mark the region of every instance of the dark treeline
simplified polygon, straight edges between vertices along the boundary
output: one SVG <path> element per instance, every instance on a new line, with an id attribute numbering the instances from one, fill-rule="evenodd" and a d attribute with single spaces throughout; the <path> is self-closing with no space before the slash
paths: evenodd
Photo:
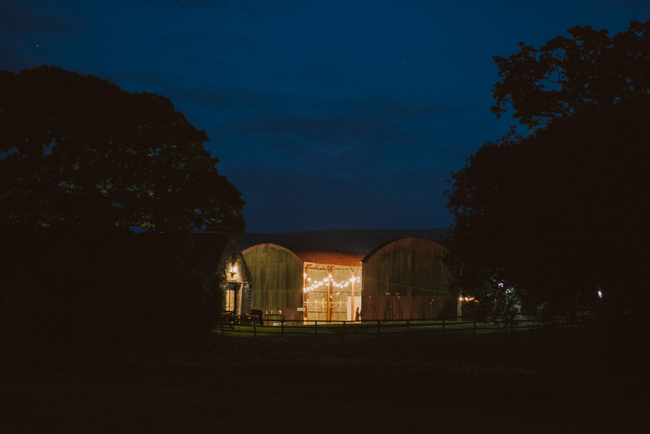
<path id="1" fill-rule="evenodd" d="M 455 254 L 449 259 L 456 272 L 457 284 L 469 293 L 482 296 L 485 307 L 499 309 L 507 305 L 509 295 L 534 309 L 545 303 L 554 310 L 582 308 L 597 309 L 609 314 L 644 309 L 645 304 L 639 304 L 648 286 L 650 253 L 648 222 L 650 218 L 650 188 L 646 166 L 650 133 L 650 98 L 644 97 L 557 121 L 530 137 L 510 135 L 498 142 L 485 145 L 471 159 L 471 164 L 454 175 L 454 189 L 450 196 L 450 206 L 456 215 L 453 246 Z"/>
<path id="2" fill-rule="evenodd" d="M 48 341 L 127 341 L 146 328 L 142 324 L 158 328 L 170 324 L 200 324 L 201 311 L 211 300 L 220 307 L 220 292 L 215 279 L 191 270 L 184 262 L 191 247 L 191 232 L 207 228 L 236 239 L 245 229 L 241 193 L 217 170 L 218 159 L 205 150 L 206 134 L 189 123 L 167 97 L 144 92 L 131 94 L 106 80 L 45 65 L 16 73 L 0 70 L 0 318 L 3 334 L 25 342 Z M 134 226 L 146 233 L 132 233 Z"/>
<path id="3" fill-rule="evenodd" d="M 499 315 L 522 308 L 535 311 L 541 307 L 551 310 L 591 309 L 619 319 L 647 312 L 647 304 L 642 301 L 650 279 L 647 265 L 650 260 L 648 221 L 650 217 L 650 186 L 647 163 L 650 152 L 650 85 L 647 72 L 650 67 L 650 22 L 641 23 L 634 21 L 628 30 L 610 37 L 607 31 L 578 26 L 551 40 L 539 49 L 520 43 L 520 51 L 507 58 L 495 57 L 501 79 L 493 88 L 496 104 L 492 110 L 498 116 L 508 110 L 530 131 L 525 137 L 512 131 L 500 139 L 483 145 L 449 181 L 448 208 L 455 220 L 447 239 L 451 254 L 446 258 L 453 271 L 455 289 L 475 298 L 483 310 Z"/>
<path id="4" fill-rule="evenodd" d="M 5 335 L 37 343 L 51 342 L 55 343 L 88 344 L 93 342 L 122 343 L 137 339 L 138 330 L 146 334 L 144 330 L 175 325 L 202 325 L 203 312 L 212 304 L 220 307 L 221 295 L 215 276 L 206 276 L 191 269 L 185 262 L 192 241 L 187 237 L 179 235 L 137 234 L 118 228 L 64 228 L 60 226 L 35 230 L 2 229 L 2 248 L 0 255 L 0 277 L 2 304 L 2 329 Z"/>

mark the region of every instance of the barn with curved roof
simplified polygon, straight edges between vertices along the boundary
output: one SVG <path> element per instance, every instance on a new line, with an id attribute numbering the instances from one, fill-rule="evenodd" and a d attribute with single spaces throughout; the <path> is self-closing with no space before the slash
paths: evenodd
<path id="1" fill-rule="evenodd" d="M 386 242 L 373 250 L 363 258 L 363 286 L 364 290 L 362 301 L 364 319 L 410 319 L 451 317 L 457 315 L 458 303 L 457 296 L 449 292 L 449 271 L 442 261 L 442 257 L 447 249 L 437 242 L 422 238 L 409 237 Z"/>
<path id="2" fill-rule="evenodd" d="M 253 245 L 242 252 L 251 274 L 253 286 L 252 295 L 252 308 L 276 315 L 281 314 L 286 320 L 316 320 L 345 321 L 354 320 L 355 311 L 361 307 L 362 287 L 362 262 L 364 254 L 345 252 L 281 246 L 273 243 Z"/>

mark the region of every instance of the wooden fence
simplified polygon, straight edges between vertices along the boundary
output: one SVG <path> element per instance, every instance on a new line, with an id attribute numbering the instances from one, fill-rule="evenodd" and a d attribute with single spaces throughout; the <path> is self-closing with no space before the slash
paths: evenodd
<path id="1" fill-rule="evenodd" d="M 509 320 L 497 318 L 482 320 L 469 316 L 426 319 L 339 321 L 309 320 L 288 320 L 280 317 L 276 320 L 266 321 L 263 326 L 256 323 L 232 321 L 232 318 L 220 321 L 216 329 L 223 335 L 234 332 L 239 333 L 252 333 L 256 338 L 258 334 L 273 334 L 282 336 L 305 335 L 343 335 L 391 333 L 410 333 L 425 332 L 442 334 L 453 333 L 492 333 L 496 332 L 535 329 L 546 327 L 582 327 L 593 318 L 592 313 L 584 311 L 570 314 L 519 315 Z"/>

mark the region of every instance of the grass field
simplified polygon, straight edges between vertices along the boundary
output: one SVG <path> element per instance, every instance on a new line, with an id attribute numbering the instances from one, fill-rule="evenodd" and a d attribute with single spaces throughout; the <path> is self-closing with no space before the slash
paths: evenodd
<path id="1" fill-rule="evenodd" d="M 647 344 L 640 336 L 589 328 L 522 331 L 518 333 L 470 334 L 390 334 L 299 336 L 260 335 L 257 339 L 243 334 L 220 336 L 220 332 L 177 339 L 167 348 L 134 349 L 106 348 L 83 349 L 13 349 L 0 352 L 0 405 L 2 433 L 217 433 L 228 432 L 309 433 L 409 433 L 430 432 L 453 433 L 531 433 L 624 432 L 648 425 L 643 419 L 648 407 L 648 377 L 643 356 Z"/>

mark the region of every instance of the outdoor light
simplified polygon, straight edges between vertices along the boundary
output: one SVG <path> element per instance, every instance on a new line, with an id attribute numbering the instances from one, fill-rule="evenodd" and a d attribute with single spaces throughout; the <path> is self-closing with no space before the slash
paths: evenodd
<path id="1" fill-rule="evenodd" d="M 306 278 L 310 283 L 308 286 L 304 287 L 305 291 L 308 292 L 315 290 L 322 286 L 329 286 L 331 281 L 332 287 L 342 288 L 346 288 L 350 286 L 354 282 L 360 282 L 361 278 L 354 278 L 354 277 L 350 279 L 344 280 L 340 282 L 335 281 L 331 275 L 322 280 L 318 280 L 314 282 L 311 282 L 311 278 Z"/>
<path id="2" fill-rule="evenodd" d="M 599 298 L 603 299 L 602 298 L 602 292 L 600 291 L 597 292 Z"/>
<path id="3" fill-rule="evenodd" d="M 238 270 L 238 267 L 235 265 L 233 265 L 230 270 L 231 278 L 232 279 L 233 279 Z"/>

